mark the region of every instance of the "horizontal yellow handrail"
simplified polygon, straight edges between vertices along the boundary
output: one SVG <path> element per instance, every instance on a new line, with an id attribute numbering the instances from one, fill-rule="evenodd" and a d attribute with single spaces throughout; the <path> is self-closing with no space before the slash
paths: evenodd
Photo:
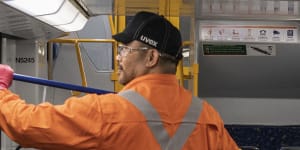
<path id="1" fill-rule="evenodd" d="M 110 43 L 114 43 L 117 42 L 113 39 L 66 39 L 60 38 L 62 39 L 52 39 L 48 42 L 63 43 L 69 43 L 84 42 L 93 42 L 98 43 L 96 42 L 102 43 L 106 43 L 106 42 Z"/>

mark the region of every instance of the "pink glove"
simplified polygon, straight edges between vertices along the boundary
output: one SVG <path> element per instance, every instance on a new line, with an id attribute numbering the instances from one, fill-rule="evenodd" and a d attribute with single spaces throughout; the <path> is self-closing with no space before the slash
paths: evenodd
<path id="1" fill-rule="evenodd" d="M 8 89 L 6 88 L 10 87 L 11 83 L 12 83 L 13 75 L 14 71 L 13 70 L 10 66 L 6 65 L 0 64 L 0 90 L 3 89 Z"/>

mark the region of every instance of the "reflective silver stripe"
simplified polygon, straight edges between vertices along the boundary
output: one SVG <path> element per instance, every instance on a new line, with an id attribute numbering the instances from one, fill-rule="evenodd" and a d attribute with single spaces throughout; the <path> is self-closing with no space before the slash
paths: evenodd
<path id="1" fill-rule="evenodd" d="M 134 91 L 130 90 L 126 90 L 128 91 L 123 91 L 119 93 L 118 94 L 133 104 L 142 112 L 145 117 L 147 121 L 147 123 L 158 143 L 160 144 L 161 148 L 162 149 L 164 149 L 166 147 L 169 140 L 169 136 L 164 127 L 161 120 L 159 115 L 157 112 L 147 100 L 142 96 Z"/>
<path id="2" fill-rule="evenodd" d="M 172 138 L 169 138 L 169 136 L 165 129 L 158 113 L 157 112 L 149 102 L 142 96 L 138 93 L 134 91 L 130 90 L 126 90 L 128 91 L 123 91 L 119 93 L 118 94 L 133 104 L 142 112 L 146 119 L 148 125 L 157 141 L 160 145 L 162 150 L 178 150 L 182 149 L 188 138 L 194 129 L 199 118 L 202 108 L 202 102 L 199 98 L 195 97 L 192 98 L 192 101 L 188 111 L 183 119 L 182 123 L 181 124 Z"/>
<path id="3" fill-rule="evenodd" d="M 167 149 L 170 150 L 181 150 L 186 142 L 188 138 L 191 134 L 196 126 L 196 124 L 200 116 L 202 109 L 202 100 L 201 100 L 198 98 L 193 96 L 192 101 L 190 105 L 189 109 L 184 118 L 181 124 L 177 130 L 175 134 L 171 139 L 168 144 Z"/>

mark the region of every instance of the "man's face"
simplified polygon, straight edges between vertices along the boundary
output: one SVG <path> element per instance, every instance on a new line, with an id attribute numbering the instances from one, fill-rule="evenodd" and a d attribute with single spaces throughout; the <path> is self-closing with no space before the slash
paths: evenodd
<path id="1" fill-rule="evenodd" d="M 126 45 L 123 45 L 119 46 L 117 59 L 119 68 L 118 69 L 118 80 L 120 84 L 125 85 L 135 78 L 144 74 L 145 66 L 145 56 L 141 54 L 143 53 L 148 49 L 144 47 L 141 47 L 139 42 L 138 41 L 134 41 Z"/>

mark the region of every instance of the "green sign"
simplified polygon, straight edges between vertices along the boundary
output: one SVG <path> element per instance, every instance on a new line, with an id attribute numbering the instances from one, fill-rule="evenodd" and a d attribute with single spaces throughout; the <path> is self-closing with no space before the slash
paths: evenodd
<path id="1" fill-rule="evenodd" d="M 246 46 L 247 45 L 231 45 L 211 44 L 203 44 L 203 47 L 204 55 L 247 55 Z"/>

